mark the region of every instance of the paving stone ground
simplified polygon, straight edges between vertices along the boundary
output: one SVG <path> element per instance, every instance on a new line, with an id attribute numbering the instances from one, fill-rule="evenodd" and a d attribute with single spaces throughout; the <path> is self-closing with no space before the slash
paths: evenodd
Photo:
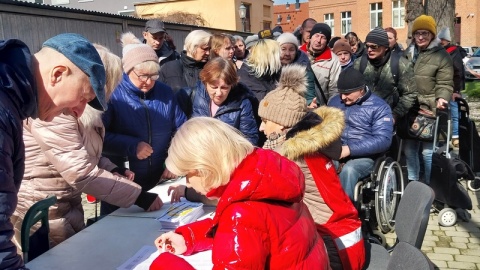
<path id="1" fill-rule="evenodd" d="M 480 192 L 467 191 L 473 202 L 473 210 L 468 211 L 471 215 L 471 220 L 467 222 L 458 219 L 456 224 L 451 227 L 443 227 L 438 224 L 438 213 L 434 213 L 430 214 L 429 222 L 423 243 L 422 250 L 435 264 L 439 270 L 448 269 L 475 269 L 480 270 L 480 208 L 479 204 Z M 390 246 L 394 244 L 396 237 L 395 233 L 390 233 L 386 235 L 387 243 Z"/>

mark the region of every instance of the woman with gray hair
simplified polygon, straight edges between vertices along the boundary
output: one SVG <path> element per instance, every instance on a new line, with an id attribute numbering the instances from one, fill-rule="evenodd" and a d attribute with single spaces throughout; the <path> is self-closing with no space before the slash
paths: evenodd
<path id="1" fill-rule="evenodd" d="M 242 37 L 238 35 L 234 35 L 233 37 L 235 42 L 234 43 L 234 48 L 235 50 L 234 57 L 235 55 L 234 60 L 238 70 L 239 69 L 240 69 L 243 63 L 243 61 L 246 57 L 247 58 L 249 52 L 246 48 L 246 45 L 244 40 L 243 37 Z"/>
<path id="2" fill-rule="evenodd" d="M 182 88 L 187 87 L 194 87 L 199 79 L 199 74 L 208 60 L 210 55 L 210 46 L 209 44 L 212 34 L 203 30 L 195 30 L 190 32 L 185 39 L 184 51 L 182 51 L 180 58 L 174 61 L 167 62 L 161 67 L 158 80 L 170 86 L 175 93 Z"/>

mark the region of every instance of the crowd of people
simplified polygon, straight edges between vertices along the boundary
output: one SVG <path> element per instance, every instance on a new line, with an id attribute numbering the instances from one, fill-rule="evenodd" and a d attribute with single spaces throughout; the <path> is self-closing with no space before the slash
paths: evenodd
<path id="1" fill-rule="evenodd" d="M 58 201 L 50 210 L 50 246 L 57 245 L 85 227 L 81 198 L 81 193 L 89 193 L 101 200 L 101 215 L 107 215 L 119 207 L 140 206 L 146 211 L 156 211 L 164 205 L 159 196 L 148 191 L 164 180 L 186 176 L 187 186 L 170 186 L 172 202 L 185 199 L 216 205 L 215 218 L 192 223 L 160 236 L 154 243 L 160 247 L 166 244 L 170 252 L 162 253 L 153 263 L 150 269 L 165 269 L 165 265 L 182 265 L 183 269 L 194 269 L 173 253 L 187 255 L 207 249 L 213 249 L 212 262 L 216 268 L 281 269 L 363 269 L 365 262 L 365 248 L 359 216 L 353 203 L 355 183 L 372 172 L 376 158 L 389 153 L 396 145 L 395 126 L 412 110 L 436 111 L 454 103 L 464 86 L 460 47 L 452 46 L 448 27 L 437 32 L 435 19 L 423 14 L 413 22 L 411 43 L 404 51 L 398 43 L 395 29 L 376 27 L 363 40 L 353 31 L 342 37 L 333 37 L 330 26 L 308 17 L 294 34 L 269 28 L 246 38 L 195 29 L 186 36 L 183 49 L 180 53 L 160 20 L 148 20 L 143 33 L 143 41 L 130 32 L 121 34 L 122 57 L 76 34 L 61 34 L 46 41 L 39 52 L 32 54 L 22 41 L 14 39 L 0 41 L 0 74 L 2 81 L 0 96 L 0 212 L 0 269 L 26 269 L 20 256 L 20 228 L 26 212 L 33 204 L 53 193 Z M 403 138 L 409 181 L 430 182 L 433 142 Z M 458 147 L 458 127 L 454 124 L 452 145 Z"/>

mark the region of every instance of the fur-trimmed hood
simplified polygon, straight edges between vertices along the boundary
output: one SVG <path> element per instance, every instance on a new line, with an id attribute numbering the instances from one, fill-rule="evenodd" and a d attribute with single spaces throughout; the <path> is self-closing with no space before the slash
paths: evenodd
<path id="1" fill-rule="evenodd" d="M 103 127 L 103 122 L 102 124 L 101 115 L 104 113 L 88 105 L 85 108 L 84 112 L 78 120 L 78 121 L 82 123 L 85 129 L 92 129 L 96 127 Z"/>
<path id="2" fill-rule="evenodd" d="M 296 160 L 306 155 L 318 153 L 321 153 L 332 159 L 339 159 L 341 152 L 341 137 L 345 124 L 344 114 L 342 110 L 333 107 L 321 106 L 308 114 L 287 133 L 287 139 L 283 144 L 281 150 L 280 149 L 281 154 L 292 160 Z"/>

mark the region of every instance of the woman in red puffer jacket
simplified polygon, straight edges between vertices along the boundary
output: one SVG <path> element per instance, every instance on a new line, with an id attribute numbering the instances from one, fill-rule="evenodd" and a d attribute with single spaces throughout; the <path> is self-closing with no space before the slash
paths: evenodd
<path id="1" fill-rule="evenodd" d="M 166 245 L 168 251 L 161 254 L 152 264 L 150 269 L 170 269 L 173 265 L 177 269 L 194 269 L 182 259 L 169 253 L 188 255 L 205 250 L 212 249 L 212 257 L 213 269 L 330 269 L 328 257 L 323 240 L 317 233 L 315 224 L 306 206 L 302 201 L 305 189 L 305 183 L 302 171 L 295 163 L 270 150 L 257 149 L 230 126 L 216 119 L 203 117 L 197 117 L 189 120 L 178 130 L 169 149 L 166 165 L 171 172 L 177 175 L 186 175 L 188 184 L 198 192 L 210 198 L 219 198 L 214 218 L 195 222 L 181 227 L 172 232 L 161 235 L 155 242 L 157 248 Z"/>

